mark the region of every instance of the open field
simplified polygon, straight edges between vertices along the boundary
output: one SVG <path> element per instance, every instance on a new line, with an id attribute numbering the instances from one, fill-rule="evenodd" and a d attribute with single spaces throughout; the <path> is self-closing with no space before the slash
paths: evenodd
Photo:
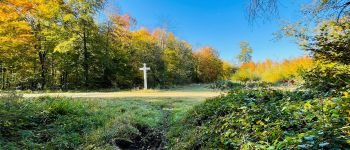
<path id="1" fill-rule="evenodd" d="M 292 1 L 272 0 L 218 1 L 134 0 L 130 1 L 106 0 L 0 0 L 0 150 L 73 150 L 225 150 L 325 150 L 350 150 L 350 0 L 326 0 Z"/>
<path id="2" fill-rule="evenodd" d="M 191 85 L 168 90 L 138 90 L 115 92 L 98 92 L 76 93 L 49 93 L 23 94 L 22 98 L 7 96 L 0 98 L 0 110 L 3 119 L 0 122 L 1 129 L 0 148 L 9 149 L 25 149 L 52 148 L 113 149 L 117 148 L 126 149 L 165 149 L 167 145 L 167 136 L 169 128 L 185 115 L 193 107 L 200 104 L 207 98 L 217 96 L 222 93 L 209 89 L 202 85 Z"/>
<path id="3" fill-rule="evenodd" d="M 43 96 L 58 97 L 62 97 L 83 98 L 121 98 L 144 97 L 150 97 L 148 98 L 157 97 L 180 97 L 184 98 L 189 97 L 201 99 L 204 99 L 210 97 L 214 97 L 224 93 L 219 91 L 210 89 L 205 87 L 205 85 L 190 85 L 188 86 L 183 86 L 171 89 L 163 90 L 132 90 L 128 91 L 108 92 L 68 92 L 38 93 L 27 93 L 23 94 L 23 97 L 28 98 L 39 97 Z"/>

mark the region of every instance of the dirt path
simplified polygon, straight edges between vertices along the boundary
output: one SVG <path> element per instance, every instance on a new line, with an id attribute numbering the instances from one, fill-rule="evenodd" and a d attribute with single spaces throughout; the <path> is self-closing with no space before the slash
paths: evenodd
<path id="1" fill-rule="evenodd" d="M 158 148 L 157 149 L 157 150 L 161 150 L 166 149 L 167 141 L 167 139 L 166 135 L 169 127 L 169 112 L 163 108 L 161 108 L 161 110 L 164 116 L 163 119 L 161 127 L 161 134 L 162 134 L 161 138 L 161 142 Z"/>
<path id="2" fill-rule="evenodd" d="M 194 92 L 176 91 L 160 91 L 148 92 L 144 92 L 134 91 L 136 92 L 131 91 L 127 91 L 125 92 L 98 92 L 78 93 L 50 93 L 30 94 L 23 94 L 23 97 L 27 98 L 40 97 L 44 96 L 57 97 L 62 97 L 83 98 L 103 98 L 124 97 L 201 97 L 203 98 L 219 96 L 222 93 L 213 91 L 214 92 L 208 91 L 203 92 L 199 91 Z"/>

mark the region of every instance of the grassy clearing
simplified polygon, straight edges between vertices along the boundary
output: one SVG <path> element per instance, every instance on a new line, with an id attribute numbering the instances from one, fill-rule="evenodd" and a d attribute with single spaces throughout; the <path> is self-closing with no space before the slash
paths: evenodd
<path id="1" fill-rule="evenodd" d="M 73 148 L 90 149 L 115 149 L 116 147 L 134 149 L 162 148 L 166 147 L 166 134 L 168 126 L 173 123 L 178 121 L 186 112 L 194 106 L 202 102 L 204 98 L 200 97 L 184 98 L 131 98 L 111 98 L 107 99 L 97 98 L 54 98 L 48 97 L 32 98 L 28 99 L 12 97 L 9 97 L 0 99 L 0 112 L 1 116 L 0 125 L 0 149 L 69 149 Z"/>
<path id="2" fill-rule="evenodd" d="M 219 90 L 214 90 L 207 87 L 208 85 L 193 84 L 191 85 L 183 86 L 179 86 L 169 89 L 164 89 L 160 90 L 160 89 L 138 90 L 116 91 L 112 92 L 108 91 L 81 92 L 42 92 L 42 91 L 38 93 L 34 92 L 35 93 L 25 93 L 19 92 L 24 95 L 23 96 L 23 97 L 30 98 L 46 96 L 55 97 L 61 97 L 84 98 L 132 98 L 139 97 L 150 98 L 161 97 L 165 98 L 172 97 L 177 98 L 200 97 L 201 99 L 209 97 L 214 97 L 219 95 L 222 94 Z M 1 91 L 0 94 L 1 96 Z"/>
<path id="3" fill-rule="evenodd" d="M 49 89 L 36 91 L 30 90 L 16 90 L 16 93 L 23 94 L 36 94 L 55 93 L 103 93 L 122 92 L 142 93 L 167 92 L 213 92 L 213 91 L 217 92 L 217 90 L 214 90 L 207 87 L 211 84 L 189 84 L 187 85 L 182 85 L 172 86 L 171 88 L 163 89 L 156 88 L 152 88 L 145 90 L 137 88 L 129 89 L 120 89 L 116 88 L 102 89 L 97 89 L 77 90 L 51 90 Z M 1 90 L 0 88 L 0 94 L 3 93 L 12 92 L 13 90 L 8 91 L 6 90 Z"/>

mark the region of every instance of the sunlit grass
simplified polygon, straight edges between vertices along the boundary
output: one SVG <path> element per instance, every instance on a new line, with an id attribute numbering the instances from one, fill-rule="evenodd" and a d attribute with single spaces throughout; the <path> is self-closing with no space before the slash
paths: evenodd
<path id="1" fill-rule="evenodd" d="M 0 103 L 1 103 L 0 110 L 2 117 L 0 124 L 2 129 L 0 139 L 0 148 L 9 149 L 15 148 L 34 149 L 42 147 L 47 148 L 70 148 L 107 149 L 111 149 L 115 148 L 115 141 L 122 140 L 134 143 L 137 138 L 145 134 L 143 130 L 147 129 L 147 132 L 151 132 L 152 138 L 161 134 L 162 125 L 165 119 L 170 124 L 181 118 L 184 114 L 194 106 L 201 103 L 206 98 L 200 97 L 169 98 L 163 97 L 153 97 L 145 98 L 139 97 L 117 98 L 55 98 L 45 97 L 25 99 L 9 95 L 9 97 L 2 97 Z M 49 123 L 43 120 L 51 120 Z M 22 119 L 22 123 L 17 122 Z"/>

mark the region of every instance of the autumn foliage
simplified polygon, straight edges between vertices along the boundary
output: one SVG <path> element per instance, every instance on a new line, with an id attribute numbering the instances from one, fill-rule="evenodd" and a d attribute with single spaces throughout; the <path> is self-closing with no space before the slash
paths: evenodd
<path id="1" fill-rule="evenodd" d="M 119 88 L 137 88 L 143 84 L 143 76 L 139 69 L 145 62 L 151 69 L 148 73 L 149 87 L 166 87 L 179 84 L 184 84 L 196 82 L 211 82 L 222 78 L 223 72 L 222 62 L 219 58 L 217 53 L 212 48 L 206 47 L 195 53 L 191 45 L 186 41 L 180 39 L 172 33 L 160 28 L 152 30 L 142 27 L 138 29 L 134 27 L 136 20 L 127 14 L 112 13 L 106 14 L 106 19 L 97 21 L 96 14 L 104 10 L 105 0 L 2 0 L 0 4 L 0 89 L 29 89 L 33 90 L 56 89 Z"/>
<path id="2" fill-rule="evenodd" d="M 311 68 L 313 64 L 312 58 L 305 56 L 301 57 L 295 58 L 294 59 L 284 60 L 281 62 L 277 62 L 270 60 L 264 60 L 266 61 L 260 63 L 256 63 L 252 61 L 246 63 L 242 63 L 239 69 L 233 76 L 233 80 L 246 82 L 247 81 L 262 81 L 266 82 L 273 83 L 281 82 L 290 80 L 297 81 L 302 81 L 300 73 L 302 73 L 301 72 Z"/>
<path id="3" fill-rule="evenodd" d="M 198 72 L 197 70 L 199 80 L 203 82 L 212 82 L 217 80 L 222 76 L 223 70 L 223 63 L 219 58 L 218 54 L 213 48 L 209 47 L 204 47 L 194 53 L 195 58 L 196 57 L 198 65 L 197 68 Z"/>

